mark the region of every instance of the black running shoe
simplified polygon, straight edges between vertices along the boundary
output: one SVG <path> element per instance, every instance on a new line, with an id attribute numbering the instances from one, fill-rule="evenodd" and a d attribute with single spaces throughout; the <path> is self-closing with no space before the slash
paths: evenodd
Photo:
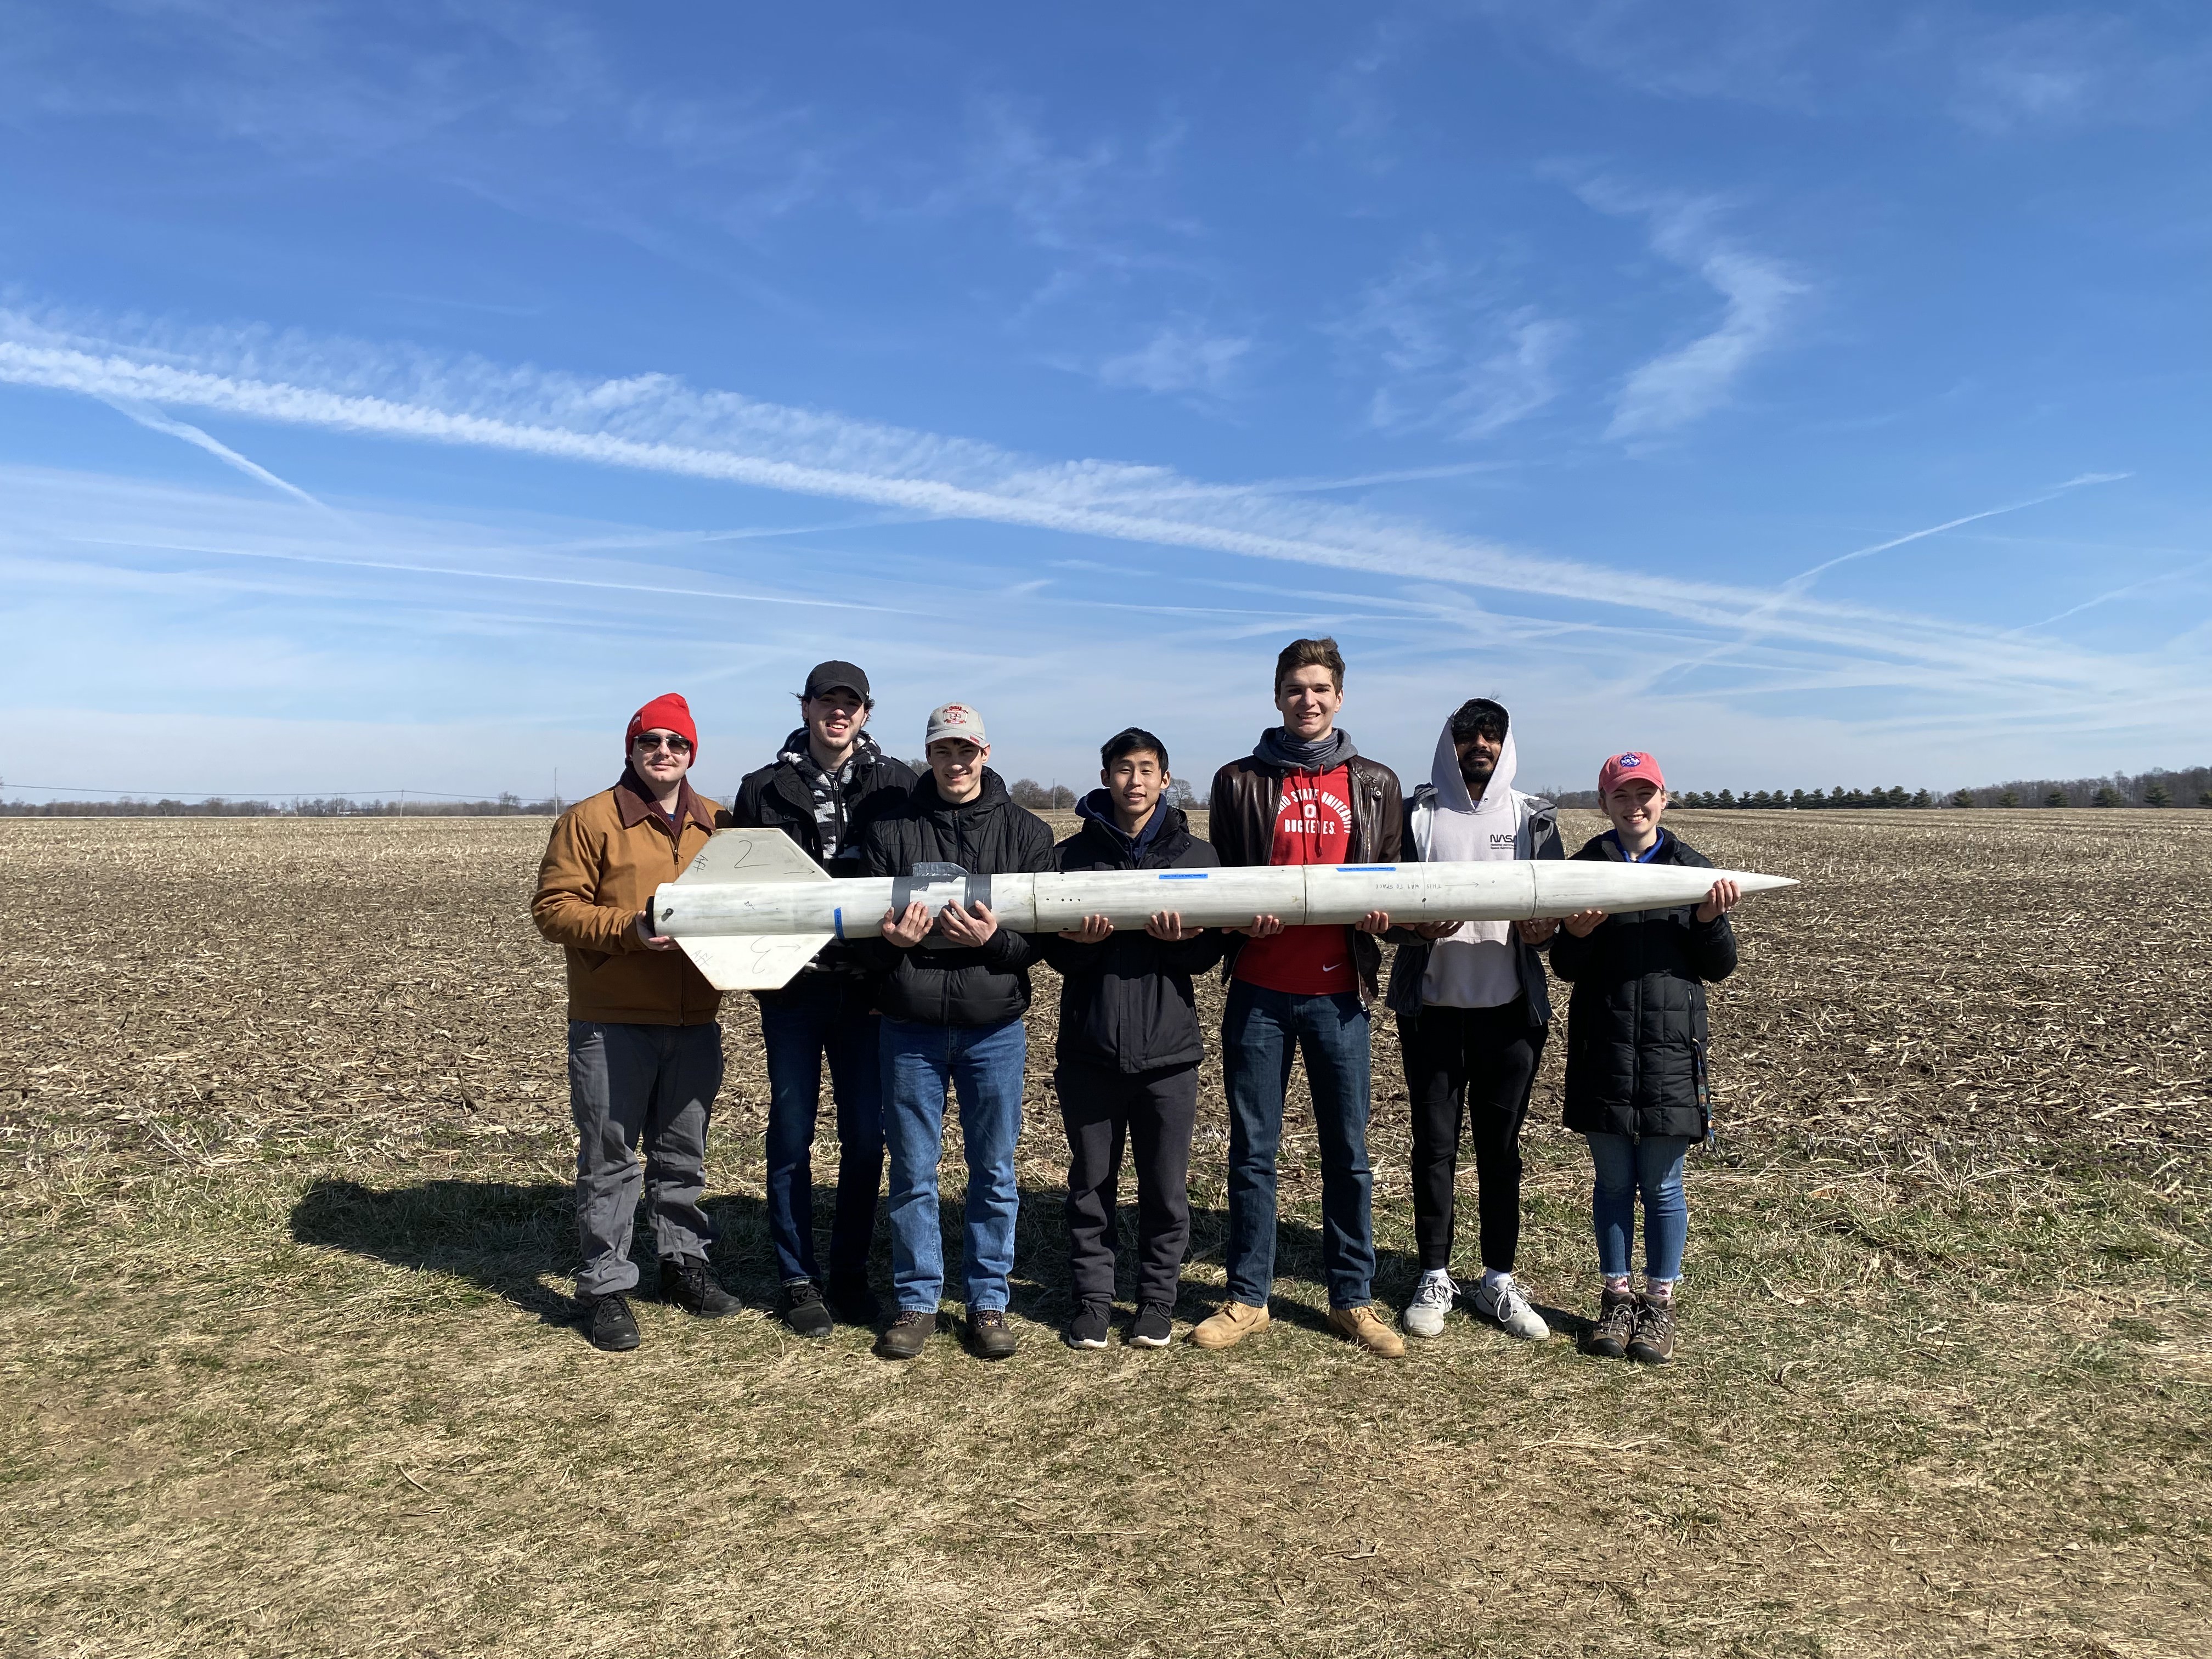
<path id="1" fill-rule="evenodd" d="M 602 1350 L 615 1352 L 631 1352 L 640 1346 L 640 1331 L 626 1297 L 619 1292 L 584 1299 L 589 1339 L 593 1346 Z"/>
<path id="2" fill-rule="evenodd" d="M 660 1264 L 661 1298 L 698 1316 L 714 1318 L 740 1311 L 744 1304 L 720 1287 L 703 1259 L 663 1258 Z"/>
<path id="3" fill-rule="evenodd" d="M 1081 1350 L 1102 1350 L 1107 1346 L 1110 1304 L 1104 1299 L 1093 1298 L 1082 1301 L 1064 1338 L 1069 1346 Z"/>
<path id="4" fill-rule="evenodd" d="M 1143 1304 L 1129 1330 L 1127 1340 L 1136 1346 L 1149 1348 L 1164 1347 L 1170 1342 L 1173 1332 L 1172 1312 L 1168 1304 L 1153 1302 Z"/>
<path id="5" fill-rule="evenodd" d="M 800 1280 L 784 1285 L 782 1318 L 793 1333 L 802 1337 L 815 1338 L 828 1336 L 833 1328 L 832 1317 L 819 1288 L 811 1281 Z"/>

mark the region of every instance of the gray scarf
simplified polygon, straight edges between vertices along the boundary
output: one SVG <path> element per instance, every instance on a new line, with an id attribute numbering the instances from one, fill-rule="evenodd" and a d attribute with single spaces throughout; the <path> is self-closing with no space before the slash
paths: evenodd
<path id="1" fill-rule="evenodd" d="M 1253 752 L 1259 760 L 1285 771 L 1320 774 L 1335 769 L 1358 753 L 1347 733 L 1338 728 L 1319 740 L 1305 741 L 1291 738 L 1284 728 L 1279 726 L 1265 729 Z"/>

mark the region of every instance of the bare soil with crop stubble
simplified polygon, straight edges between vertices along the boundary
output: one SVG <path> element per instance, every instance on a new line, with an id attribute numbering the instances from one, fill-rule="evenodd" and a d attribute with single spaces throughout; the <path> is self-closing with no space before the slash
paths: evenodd
<path id="1" fill-rule="evenodd" d="M 1364 1359 L 1320 1329 L 1317 1158 L 1302 1094 L 1285 1156 L 1285 1243 L 1274 1330 L 1230 1354 L 1066 1352 L 1049 973 L 1038 975 L 1016 1286 L 1020 1356 L 987 1368 L 943 1337 L 911 1368 L 877 1363 L 862 1330 L 802 1345 L 775 1324 L 759 1193 L 766 1089 L 750 999 L 732 998 L 711 1178 L 720 1274 L 751 1310 L 712 1325 L 647 1304 L 641 1353 L 601 1356 L 575 1334 L 559 961 L 526 915 L 544 821 L 12 821 L 0 842 L 0 1649 L 25 1655 L 931 1654 L 2197 1654 L 2212 1637 L 2212 1328 L 2203 1311 L 2212 1170 L 2212 812 L 1678 813 L 1672 822 L 1718 862 L 1802 876 L 1802 889 L 1746 902 L 1743 969 L 1713 994 L 1721 1139 L 1693 1158 L 1684 1361 L 1655 1374 L 1577 1354 L 1591 1287 L 1585 1153 L 1559 1128 L 1557 1041 L 1532 1110 L 1522 1277 L 1566 1335 L 1519 1346 L 1458 1320 L 1397 1364 Z M 1375 1045 L 1379 1298 L 1401 1302 L 1415 1278 L 1396 1035 L 1378 1021 Z M 1180 1317 L 1201 1317 L 1219 1295 L 1225 1141 L 1218 1064 L 1210 1063 L 1193 1182 L 1199 1218 Z"/>

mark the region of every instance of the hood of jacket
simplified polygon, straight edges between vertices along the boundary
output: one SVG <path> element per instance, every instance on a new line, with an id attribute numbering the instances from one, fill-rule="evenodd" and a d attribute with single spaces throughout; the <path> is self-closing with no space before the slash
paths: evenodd
<path id="1" fill-rule="evenodd" d="M 1437 793 L 1438 809 L 1462 814 L 1471 813 L 1487 820 L 1502 813 L 1510 823 L 1514 817 L 1512 800 L 1513 787 L 1517 769 L 1517 757 L 1513 736 L 1509 727 L 1492 778 L 1480 801 L 1474 799 L 1462 774 L 1449 718 L 1443 724 L 1432 758 L 1430 781 Z"/>
<path id="2" fill-rule="evenodd" d="M 1103 787 L 1091 790 L 1076 804 L 1075 815 L 1096 835 L 1103 836 L 1122 856 L 1135 863 L 1146 848 L 1181 828 L 1185 821 L 1183 812 L 1163 798 L 1133 838 L 1121 830 L 1115 812 L 1110 791 Z"/>

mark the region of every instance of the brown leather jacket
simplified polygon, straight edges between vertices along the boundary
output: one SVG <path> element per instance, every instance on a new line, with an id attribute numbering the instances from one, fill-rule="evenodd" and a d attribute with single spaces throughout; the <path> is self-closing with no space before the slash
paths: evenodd
<path id="1" fill-rule="evenodd" d="M 1280 807 L 1283 770 L 1249 754 L 1221 768 L 1213 779 L 1209 802 L 1208 836 L 1224 866 L 1254 867 L 1269 865 L 1275 821 Z M 1399 862 L 1403 825 L 1402 788 L 1390 768 L 1359 755 L 1347 763 L 1352 811 L 1350 861 L 1356 864 Z M 1381 947 L 1376 937 L 1353 929 L 1350 935 L 1364 1000 L 1372 1001 L 1380 993 Z M 1224 975 L 1231 976 L 1243 936 L 1233 934 Z"/>
<path id="2" fill-rule="evenodd" d="M 573 805 L 556 823 L 542 862 L 531 912 L 543 936 L 565 949 L 570 1020 L 623 1024 L 690 1026 L 714 1022 L 721 998 L 681 951 L 648 951 L 631 927 L 657 886 L 678 876 L 712 835 L 718 805 L 683 785 L 674 813 L 674 830 L 626 772 L 623 781 Z"/>

